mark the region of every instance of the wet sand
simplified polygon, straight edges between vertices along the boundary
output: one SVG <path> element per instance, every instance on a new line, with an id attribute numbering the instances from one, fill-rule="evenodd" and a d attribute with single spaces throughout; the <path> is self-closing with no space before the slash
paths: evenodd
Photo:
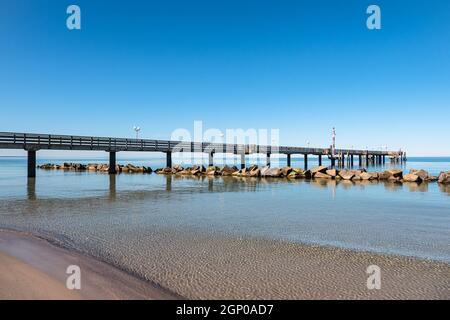
<path id="1" fill-rule="evenodd" d="M 189 242 L 190 249 L 173 261 L 160 261 L 159 265 L 166 275 L 165 285 L 172 290 L 188 298 L 199 299 L 244 299 L 410 299 L 450 299 L 450 264 L 397 256 L 385 255 L 334 248 L 255 239 L 223 238 L 219 236 L 207 239 L 203 236 L 197 236 L 195 241 L 191 238 Z M 169 299 L 179 297 L 159 287 L 153 286 L 106 264 L 54 246 L 40 239 L 19 233 L 0 232 L 0 299 L 11 299 Z M 66 269 L 69 264 L 79 265 L 82 271 L 82 291 L 70 291 L 65 288 Z M 367 290 L 367 267 L 374 264 L 381 268 L 381 290 Z M 138 266 L 145 261 L 134 255 L 133 263 Z M 152 250 L 162 250 L 157 246 Z M 145 253 L 139 255 L 144 259 Z"/>
<path id="2" fill-rule="evenodd" d="M 109 265 L 86 256 L 54 246 L 48 242 L 32 236 L 20 233 L 5 231 L 0 231 L 0 299 L 130 299 L 173 299 L 179 297 L 166 290 L 134 277 Z M 69 290 L 66 286 L 66 279 L 70 276 L 66 272 L 68 265 L 76 265 L 80 267 L 81 273 L 81 290 Z"/>

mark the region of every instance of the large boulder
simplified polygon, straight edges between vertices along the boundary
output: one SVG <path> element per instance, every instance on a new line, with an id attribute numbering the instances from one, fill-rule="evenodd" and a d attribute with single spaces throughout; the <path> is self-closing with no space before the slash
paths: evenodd
<path id="1" fill-rule="evenodd" d="M 260 174 L 261 172 L 261 176 L 265 176 L 269 173 L 270 169 L 270 167 L 268 166 L 266 166 L 262 168 Z"/>
<path id="2" fill-rule="evenodd" d="M 238 168 L 234 166 L 232 167 L 230 167 L 226 165 L 222 168 L 221 173 L 224 176 L 228 176 L 233 174 L 233 173 L 238 171 Z"/>
<path id="3" fill-rule="evenodd" d="M 363 180 L 369 180 L 373 179 L 372 174 L 365 172 L 361 172 L 363 173 L 359 174 L 359 177 Z"/>
<path id="4" fill-rule="evenodd" d="M 421 182 L 422 180 L 419 176 L 415 174 L 410 173 L 403 176 L 403 181 L 406 182 Z"/>
<path id="5" fill-rule="evenodd" d="M 418 176 L 422 181 L 426 181 L 429 180 L 430 177 L 428 172 L 422 169 L 420 170 L 411 169 L 409 173 Z"/>
<path id="6" fill-rule="evenodd" d="M 220 169 L 218 167 L 214 166 L 208 166 L 210 167 L 206 168 L 206 174 L 209 175 L 216 175 L 220 174 Z"/>
<path id="7" fill-rule="evenodd" d="M 317 178 L 320 179 L 329 179 L 333 178 L 329 175 L 325 173 L 320 172 L 316 172 L 314 175 L 314 178 L 317 179 Z"/>
<path id="8" fill-rule="evenodd" d="M 326 174 L 334 178 L 337 176 L 337 170 L 335 169 L 328 169 L 330 170 L 326 170 Z"/>
<path id="9" fill-rule="evenodd" d="M 449 184 L 450 182 L 450 172 L 441 172 L 438 178 L 438 182 L 442 184 Z"/>
<path id="10" fill-rule="evenodd" d="M 181 165 L 177 164 L 178 165 L 174 165 L 172 168 L 172 172 L 175 173 L 183 171 L 184 169 Z"/>
<path id="11" fill-rule="evenodd" d="M 191 169 L 190 171 L 192 175 L 199 175 L 205 172 L 206 170 L 204 166 L 203 165 L 199 166 L 198 165 L 194 165 Z"/>
<path id="12" fill-rule="evenodd" d="M 297 171 L 292 170 L 286 177 L 289 179 L 297 179 L 302 177 L 300 173 Z"/>
<path id="13" fill-rule="evenodd" d="M 282 177 L 283 173 L 281 169 L 279 168 L 270 168 L 266 174 L 267 177 Z"/>
<path id="14" fill-rule="evenodd" d="M 391 175 L 389 172 L 385 171 L 383 172 L 378 173 L 378 179 L 381 180 L 388 180 Z"/>
<path id="15" fill-rule="evenodd" d="M 313 176 L 317 173 L 320 172 L 322 173 L 326 173 L 327 167 L 328 166 L 318 166 L 316 167 L 315 167 L 311 169 L 311 173 Z"/>
<path id="16" fill-rule="evenodd" d="M 258 177 L 262 174 L 261 173 L 260 169 L 256 167 L 257 168 L 255 168 L 252 170 L 248 171 L 248 176 L 253 177 Z"/>
<path id="17" fill-rule="evenodd" d="M 310 170 L 302 170 L 301 173 L 301 177 L 306 179 L 310 179 L 312 178 L 312 174 Z"/>
<path id="18" fill-rule="evenodd" d="M 389 173 L 391 177 L 392 176 L 398 178 L 402 178 L 403 174 L 402 170 L 396 169 L 392 169 L 390 170 L 386 170 L 385 172 Z"/>
<path id="19" fill-rule="evenodd" d="M 370 173 L 372 177 L 372 179 L 376 179 L 375 180 L 379 179 L 379 173 L 375 172 L 370 172 Z"/>
<path id="20" fill-rule="evenodd" d="M 284 167 L 280 170 L 282 170 L 282 174 L 285 178 L 286 177 L 291 173 L 293 169 L 290 167 Z"/>
<path id="21" fill-rule="evenodd" d="M 345 172 L 343 173 L 339 173 L 339 176 L 344 180 L 351 180 L 355 175 L 353 173 Z"/>

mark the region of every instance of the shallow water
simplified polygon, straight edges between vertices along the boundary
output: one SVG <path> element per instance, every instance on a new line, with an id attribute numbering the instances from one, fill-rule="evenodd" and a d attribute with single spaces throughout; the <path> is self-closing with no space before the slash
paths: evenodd
<path id="1" fill-rule="evenodd" d="M 423 184 L 402 184 L 324 180 L 310 181 L 300 180 L 223 177 L 184 177 L 168 175 L 128 174 L 109 175 L 104 173 L 51 170 L 38 170 L 36 179 L 26 179 L 26 158 L 0 158 L 0 228 L 29 231 L 65 246 L 87 253 L 189 298 L 284 298 L 301 297 L 296 267 L 301 251 L 291 250 L 289 244 L 306 243 L 415 257 L 450 262 L 450 188 L 435 183 Z M 407 162 L 407 167 L 424 168 L 435 174 L 450 167 L 450 162 L 425 158 L 426 162 Z M 119 160 L 119 162 L 162 167 L 164 159 Z M 39 159 L 39 163 L 61 163 L 69 159 Z M 77 162 L 106 162 L 105 159 L 85 159 Z M 269 271 L 272 280 L 263 281 Z M 383 170 L 379 166 L 371 170 Z M 303 165 L 294 161 L 293 165 Z M 277 244 L 280 239 L 284 244 Z"/>
<path id="2" fill-rule="evenodd" d="M 26 179 L 26 158 L 0 158 L 0 227 L 40 232 L 64 239 L 76 247 L 97 251 L 95 240 L 84 248 L 82 244 L 87 236 L 114 247 L 115 241 L 126 241 L 126 233 L 189 232 L 204 234 L 223 234 L 238 237 L 252 237 L 328 245 L 379 252 L 413 256 L 450 262 L 450 188 L 435 183 L 423 184 L 400 184 L 369 182 L 354 183 L 350 182 L 318 181 L 221 177 L 183 177 L 159 175 L 123 174 L 112 176 L 102 173 L 38 170 L 36 179 Z M 407 167 L 424 168 L 435 174 L 450 167 L 449 159 L 438 161 L 429 158 L 407 162 Z M 160 166 L 162 160 L 120 160 L 119 162 Z M 62 159 L 40 159 L 40 163 L 50 162 L 61 163 Z M 98 160 L 86 159 L 78 162 L 102 162 Z M 104 230 L 110 231 L 102 237 Z"/>

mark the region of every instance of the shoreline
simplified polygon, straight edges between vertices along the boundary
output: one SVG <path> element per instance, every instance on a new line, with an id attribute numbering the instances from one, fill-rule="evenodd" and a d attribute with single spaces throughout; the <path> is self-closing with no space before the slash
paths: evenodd
<path id="1" fill-rule="evenodd" d="M 269 244 L 271 250 L 275 249 L 292 255 L 292 260 L 299 258 L 300 263 L 288 267 L 292 271 L 301 273 L 295 277 L 297 282 L 308 279 L 305 284 L 299 287 L 293 283 L 291 288 L 283 288 L 286 284 L 279 283 L 275 280 L 274 286 L 281 290 L 286 290 L 286 297 L 266 293 L 243 297 L 232 288 L 228 289 L 234 296 L 208 296 L 207 289 L 203 295 L 186 297 L 196 299 L 240 299 L 244 298 L 257 299 L 263 298 L 274 299 L 334 299 L 338 298 L 349 299 L 450 299 L 450 264 L 440 261 L 403 256 L 377 253 L 310 244 L 287 243 L 276 241 Z M 183 297 L 142 279 L 109 263 L 83 253 L 56 245 L 49 240 L 25 232 L 0 229 L 0 299 L 179 299 Z M 60 266 L 62 262 L 67 263 L 77 261 L 80 265 L 81 270 L 87 270 L 86 278 L 99 286 L 89 284 L 78 294 L 63 287 L 67 276 L 62 268 L 56 270 L 54 265 L 49 265 L 49 261 Z M 366 290 L 365 285 L 367 277 L 365 267 L 375 262 L 381 266 L 384 275 L 390 274 L 391 282 L 387 290 Z M 261 261 L 268 266 L 267 272 L 272 275 L 283 270 L 284 266 L 280 268 L 279 261 Z M 20 286 L 7 285 L 19 275 L 26 276 L 26 290 Z M 44 283 L 48 291 L 43 294 L 38 283 Z M 268 242 L 254 239 L 248 242 Z M 9 298 L 4 288 L 11 290 Z M 360 285 L 355 288 L 355 279 Z M 289 255 L 284 255 L 285 259 L 290 260 Z M 229 272 L 228 268 L 224 265 L 224 271 Z M 247 250 L 244 242 L 243 253 Z M 38 259 L 48 259 L 43 263 Z M 408 283 L 402 282 L 409 277 Z M 12 275 L 10 266 L 14 266 Z M 295 288 L 302 290 L 295 293 Z M 7 248 L 4 241 L 8 242 Z"/>
<path id="2" fill-rule="evenodd" d="M 0 229 L 0 300 L 18 299 L 45 300 L 95 300 L 99 299 L 114 300 L 141 300 L 146 299 L 155 300 L 180 299 L 181 297 L 165 289 L 136 277 L 100 260 L 74 250 L 64 248 L 31 233 L 4 229 Z M 66 281 L 69 276 L 66 272 L 68 265 L 76 265 L 80 267 L 81 275 L 81 290 L 69 290 L 66 286 Z"/>

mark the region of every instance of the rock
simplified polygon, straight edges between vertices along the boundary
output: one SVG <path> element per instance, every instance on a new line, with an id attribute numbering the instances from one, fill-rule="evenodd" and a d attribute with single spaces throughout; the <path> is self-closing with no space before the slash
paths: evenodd
<path id="1" fill-rule="evenodd" d="M 182 166 L 177 164 L 178 165 L 176 165 L 172 167 L 172 171 L 179 172 L 183 171 L 184 169 Z"/>
<path id="2" fill-rule="evenodd" d="M 363 180 L 369 180 L 373 178 L 372 175 L 372 174 L 366 172 L 362 172 L 364 173 L 359 174 L 359 177 Z"/>
<path id="3" fill-rule="evenodd" d="M 381 180 L 386 180 L 392 175 L 386 171 L 384 172 L 378 173 L 378 179 Z"/>
<path id="4" fill-rule="evenodd" d="M 376 172 L 372 172 L 370 173 L 372 177 L 372 179 L 378 180 L 377 179 L 379 178 L 379 174 Z"/>
<path id="5" fill-rule="evenodd" d="M 248 171 L 252 171 L 258 169 L 258 166 L 256 165 L 250 165 L 252 166 L 248 167 Z"/>
<path id="6" fill-rule="evenodd" d="M 417 176 L 423 181 L 429 180 L 429 173 L 426 171 L 421 169 L 421 170 L 410 169 L 410 174 L 413 174 Z"/>
<path id="7" fill-rule="evenodd" d="M 315 180 L 317 178 L 321 179 L 320 178 L 330 179 L 333 178 L 329 175 L 325 173 L 320 172 L 316 172 L 314 175 Z"/>
<path id="8" fill-rule="evenodd" d="M 355 174 L 347 170 L 344 170 L 340 171 L 338 175 L 344 180 L 351 180 L 355 175 Z"/>
<path id="9" fill-rule="evenodd" d="M 218 167 L 214 166 L 209 166 L 211 167 L 206 168 L 206 174 L 209 175 L 216 175 L 220 174 L 220 169 Z"/>
<path id="10" fill-rule="evenodd" d="M 232 173 L 231 175 L 234 176 L 242 176 L 241 170 L 239 170 L 237 171 Z"/>
<path id="11" fill-rule="evenodd" d="M 311 179 L 312 178 L 312 174 L 310 170 L 304 170 L 302 174 L 303 177 L 307 179 Z"/>
<path id="12" fill-rule="evenodd" d="M 438 182 L 442 184 L 449 184 L 450 182 L 450 173 L 448 172 L 441 172 L 438 178 Z"/>
<path id="13" fill-rule="evenodd" d="M 401 180 L 401 178 L 400 177 L 396 177 L 391 175 L 387 180 L 390 182 L 400 182 Z"/>
<path id="14" fill-rule="evenodd" d="M 286 176 L 289 179 L 295 179 L 300 178 L 302 177 L 300 173 L 293 170 Z"/>
<path id="15" fill-rule="evenodd" d="M 355 174 L 354 176 L 353 174 L 352 180 L 355 181 L 362 180 L 361 176 L 359 174 Z"/>
<path id="16" fill-rule="evenodd" d="M 320 172 L 322 173 L 326 173 L 327 167 L 328 166 L 318 166 L 316 167 L 315 167 L 311 169 L 311 173 L 313 176 L 317 173 Z"/>
<path id="17" fill-rule="evenodd" d="M 415 174 L 410 173 L 403 176 L 403 181 L 408 182 L 421 182 L 422 180 L 419 176 Z"/>
<path id="18" fill-rule="evenodd" d="M 270 169 L 270 167 L 268 166 L 266 166 L 262 168 L 260 174 L 261 172 L 261 176 L 265 176 L 269 173 Z"/>
<path id="19" fill-rule="evenodd" d="M 256 167 L 256 169 L 254 169 L 248 172 L 248 176 L 253 177 L 258 177 L 262 174 L 261 173 L 260 169 Z"/>
<path id="20" fill-rule="evenodd" d="M 395 169 L 391 169 L 391 170 L 384 171 L 390 174 L 390 176 L 401 178 L 402 178 L 403 173 L 402 170 Z"/>
<path id="21" fill-rule="evenodd" d="M 230 175 L 234 172 L 238 171 L 239 170 L 235 167 L 230 167 L 226 165 L 220 170 L 221 175 L 225 176 L 229 176 Z"/>
<path id="22" fill-rule="evenodd" d="M 283 174 L 281 169 L 279 168 L 270 168 L 266 174 L 266 176 L 271 177 L 281 177 L 282 175 Z"/>
<path id="23" fill-rule="evenodd" d="M 334 178 L 337 176 L 337 170 L 335 169 L 328 169 L 330 170 L 326 170 L 326 174 Z"/>
<path id="24" fill-rule="evenodd" d="M 284 167 L 280 170 L 282 170 L 282 174 L 285 178 L 286 177 L 291 173 L 293 169 L 290 167 Z"/>

